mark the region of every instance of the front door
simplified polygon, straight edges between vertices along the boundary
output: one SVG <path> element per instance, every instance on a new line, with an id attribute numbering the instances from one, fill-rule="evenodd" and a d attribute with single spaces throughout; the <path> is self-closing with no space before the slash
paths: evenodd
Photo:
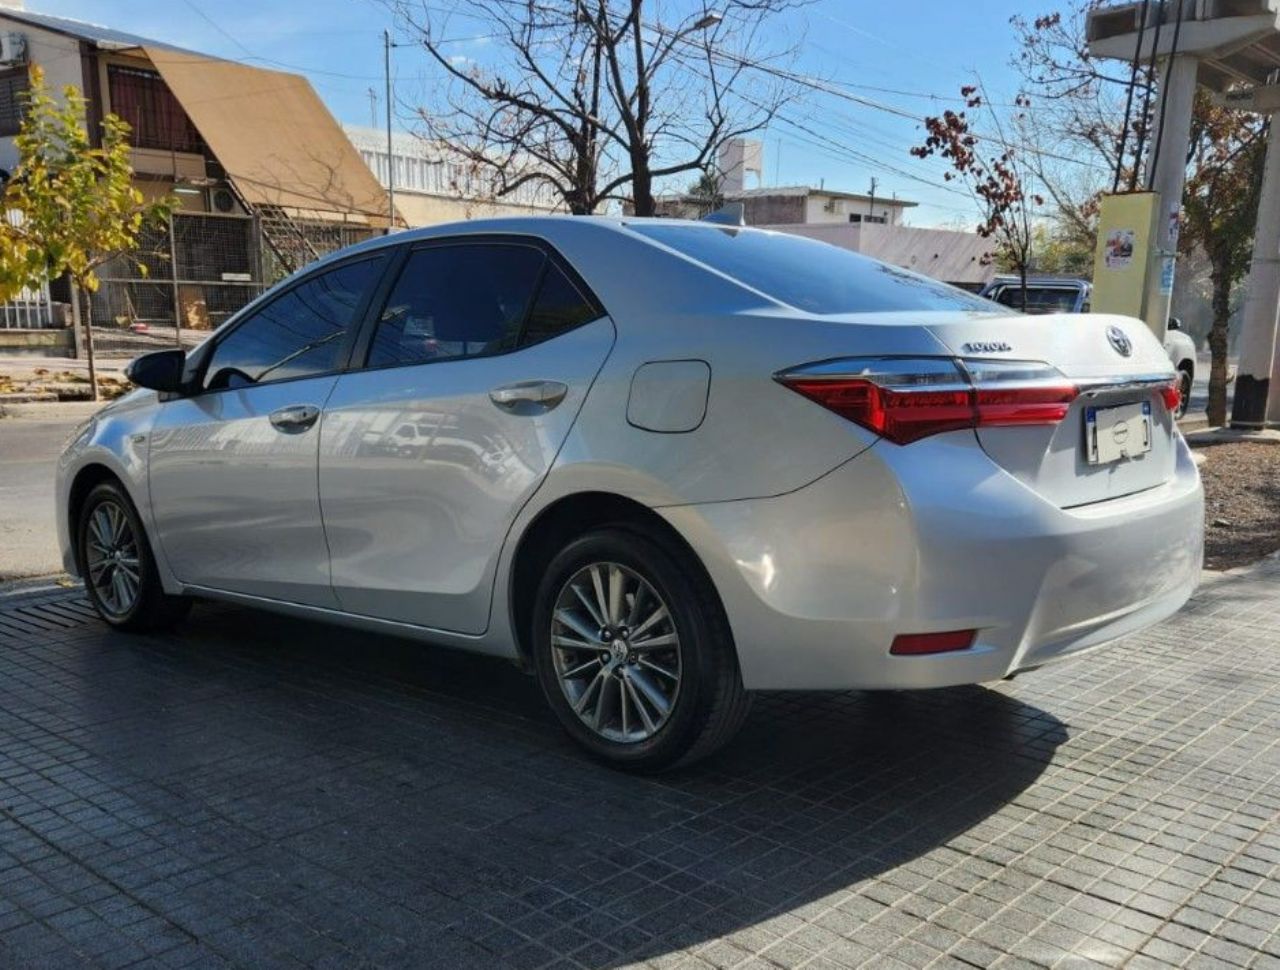
<path id="1" fill-rule="evenodd" d="M 149 459 L 151 500 L 158 538 L 174 574 L 186 584 L 312 605 L 335 606 L 319 507 L 316 477 L 322 411 L 349 356 L 358 324 L 379 278 L 385 256 L 353 260 L 302 279 L 216 337 L 201 376 L 201 392 L 162 404 L 152 430 Z"/>
<path id="2" fill-rule="evenodd" d="M 497 557 L 512 520 L 545 476 L 614 340 L 613 324 L 555 256 L 528 242 L 454 242 L 427 245 L 411 251 L 377 321 L 366 352 L 367 364 L 340 377 L 325 412 L 320 447 L 320 498 L 331 557 L 334 589 L 344 611 L 475 635 L 486 629 Z"/>

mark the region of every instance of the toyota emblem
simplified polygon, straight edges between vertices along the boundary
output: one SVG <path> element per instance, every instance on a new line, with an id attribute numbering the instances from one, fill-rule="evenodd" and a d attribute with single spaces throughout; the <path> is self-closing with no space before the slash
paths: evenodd
<path id="1" fill-rule="evenodd" d="M 1131 355 L 1133 347 L 1132 342 L 1125 332 L 1119 326 L 1111 325 L 1107 327 L 1106 335 L 1108 340 L 1114 350 L 1122 356 L 1127 357 Z"/>

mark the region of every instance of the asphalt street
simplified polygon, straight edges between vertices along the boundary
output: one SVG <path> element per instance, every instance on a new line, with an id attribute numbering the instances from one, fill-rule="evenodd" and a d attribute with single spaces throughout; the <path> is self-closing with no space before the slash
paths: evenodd
<path id="1" fill-rule="evenodd" d="M 70 433 L 93 407 L 42 404 L 22 408 L 19 416 L 0 418 L 0 580 L 46 575 L 62 571 L 56 545 L 53 481 L 56 459 Z"/>

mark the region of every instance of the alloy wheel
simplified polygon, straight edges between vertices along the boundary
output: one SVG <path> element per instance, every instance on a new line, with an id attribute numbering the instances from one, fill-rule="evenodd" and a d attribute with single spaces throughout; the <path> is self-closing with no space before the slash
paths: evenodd
<path id="1" fill-rule="evenodd" d="M 589 564 L 570 577 L 557 596 L 551 622 L 552 658 L 559 687 L 578 718 L 600 737 L 619 743 L 637 743 L 653 737 L 669 719 L 677 701 L 682 679 L 682 657 L 679 637 L 669 607 L 651 583 L 634 571 L 618 563 L 604 562 Z"/>
<path id="2" fill-rule="evenodd" d="M 139 597 L 142 581 L 142 569 L 139 558 L 137 538 L 126 512 L 117 502 L 108 499 L 101 502 L 95 507 L 88 520 L 85 554 L 87 576 L 102 607 L 114 617 L 126 616 L 134 607 Z"/>

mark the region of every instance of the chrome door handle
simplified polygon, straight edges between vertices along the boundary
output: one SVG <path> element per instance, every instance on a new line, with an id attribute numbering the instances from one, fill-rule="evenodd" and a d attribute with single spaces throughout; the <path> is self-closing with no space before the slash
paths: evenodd
<path id="1" fill-rule="evenodd" d="M 280 431 L 288 433 L 299 433 L 308 429 L 314 425 L 320 414 L 319 408 L 309 405 L 295 405 L 278 409 L 270 414 L 269 419 L 272 425 Z"/>
<path id="2" fill-rule="evenodd" d="M 567 396 L 568 386 L 558 381 L 525 381 L 502 386 L 491 390 L 489 395 L 492 402 L 502 410 L 518 415 L 532 415 L 546 412 L 557 406 Z"/>

